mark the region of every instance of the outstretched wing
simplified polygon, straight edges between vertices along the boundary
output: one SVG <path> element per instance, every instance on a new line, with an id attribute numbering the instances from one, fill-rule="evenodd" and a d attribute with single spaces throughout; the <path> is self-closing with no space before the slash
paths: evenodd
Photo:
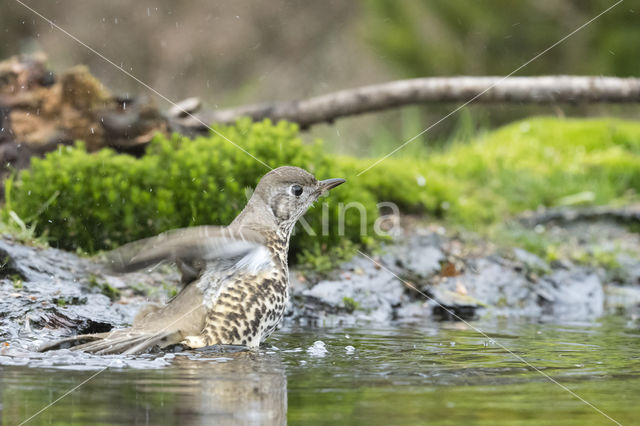
<path id="1" fill-rule="evenodd" d="M 107 263 L 110 268 L 118 272 L 128 272 L 164 262 L 175 262 L 179 264 L 191 265 L 218 259 L 232 259 L 245 256 L 254 250 L 264 247 L 265 239 L 262 234 L 254 230 L 211 226 L 198 226 L 200 227 L 185 228 L 168 231 L 157 236 L 133 242 L 125 245 L 106 254 Z"/>

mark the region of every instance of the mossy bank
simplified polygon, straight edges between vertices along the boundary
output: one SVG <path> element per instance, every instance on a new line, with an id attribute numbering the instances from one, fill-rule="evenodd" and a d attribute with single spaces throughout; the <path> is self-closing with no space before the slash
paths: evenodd
<path id="1" fill-rule="evenodd" d="M 293 254 L 328 252 L 334 246 L 353 248 L 374 243 L 378 237 L 373 229 L 378 215 L 377 202 L 388 201 L 396 203 L 404 213 L 423 213 L 475 230 L 485 229 L 527 209 L 576 203 L 599 205 L 636 201 L 640 187 L 640 123 L 611 119 L 577 119 L 533 118 L 518 122 L 439 152 L 430 152 L 426 146 L 423 155 L 409 157 L 395 156 L 358 175 L 376 160 L 333 155 L 324 151 L 320 142 L 304 144 L 294 124 L 242 120 L 231 126 L 216 127 L 216 134 L 192 140 L 182 136 L 156 136 L 141 159 L 107 150 L 88 154 L 81 142 L 75 147 L 63 147 L 42 159 L 34 157 L 31 167 L 6 182 L 5 221 L 11 211 L 57 246 L 91 252 L 155 234 L 168 229 L 203 224 L 228 224 L 244 205 L 250 190 L 269 168 L 287 164 L 303 167 L 320 178 L 343 177 L 349 182 L 310 210 L 305 218 L 309 226 L 298 226 L 292 244 Z"/>

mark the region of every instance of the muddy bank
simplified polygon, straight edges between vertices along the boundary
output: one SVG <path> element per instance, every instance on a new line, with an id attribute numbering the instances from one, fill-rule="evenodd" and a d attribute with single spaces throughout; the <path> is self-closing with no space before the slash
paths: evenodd
<path id="1" fill-rule="evenodd" d="M 444 229 L 435 227 L 414 229 L 398 236 L 375 256 L 358 255 L 325 277 L 316 278 L 291 270 L 292 298 L 286 321 L 306 323 L 421 321 L 471 319 L 483 316 L 529 317 L 544 320 L 591 320 L 608 312 L 623 312 L 636 317 L 640 311 L 640 262 L 635 258 L 621 255 L 622 274 L 611 275 L 606 269 L 565 261 L 548 262 L 519 248 L 501 252 L 444 235 Z M 69 334 L 105 331 L 130 324 L 138 310 L 148 302 L 165 302 L 176 290 L 179 275 L 170 267 L 162 267 L 150 272 L 116 276 L 107 274 L 99 262 L 53 248 L 24 245 L 5 235 L 0 241 L 0 343 L 28 348 L 46 340 Z M 627 234 L 628 238 L 638 238 L 636 234 Z"/>

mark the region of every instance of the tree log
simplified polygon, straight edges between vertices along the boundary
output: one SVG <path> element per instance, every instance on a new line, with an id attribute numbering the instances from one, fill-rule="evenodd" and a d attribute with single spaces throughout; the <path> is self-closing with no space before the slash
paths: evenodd
<path id="1" fill-rule="evenodd" d="M 465 102 L 550 104 L 561 103 L 640 103 L 640 78 L 628 78 L 575 76 L 544 76 L 540 77 L 441 77 L 402 80 L 340 91 L 302 100 L 256 104 L 234 108 L 202 112 L 196 116 L 206 123 L 231 123 L 240 117 L 247 116 L 255 120 L 269 118 L 275 121 L 286 120 L 298 123 L 303 128 L 323 122 L 331 123 L 337 118 L 383 110 L 401 106 L 426 103 Z M 202 126 L 189 116 L 184 124 L 191 126 Z"/>
<path id="2" fill-rule="evenodd" d="M 578 208 L 553 208 L 540 211 L 530 212 L 526 213 L 519 217 L 519 220 L 523 225 L 532 227 L 539 224 L 556 223 L 566 224 L 567 223 L 585 221 L 589 222 L 594 221 L 610 221 L 625 224 L 636 224 L 640 223 L 640 205 L 633 205 L 619 208 L 605 206 L 601 206 Z"/>

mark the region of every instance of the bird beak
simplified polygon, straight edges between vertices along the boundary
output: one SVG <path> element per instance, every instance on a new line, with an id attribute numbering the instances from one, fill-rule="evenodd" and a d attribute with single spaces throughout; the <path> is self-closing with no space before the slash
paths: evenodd
<path id="1" fill-rule="evenodd" d="M 327 191 L 340 185 L 347 181 L 344 179 L 339 178 L 335 178 L 333 179 L 329 179 L 323 180 L 318 182 L 318 190 L 321 194 Z"/>

